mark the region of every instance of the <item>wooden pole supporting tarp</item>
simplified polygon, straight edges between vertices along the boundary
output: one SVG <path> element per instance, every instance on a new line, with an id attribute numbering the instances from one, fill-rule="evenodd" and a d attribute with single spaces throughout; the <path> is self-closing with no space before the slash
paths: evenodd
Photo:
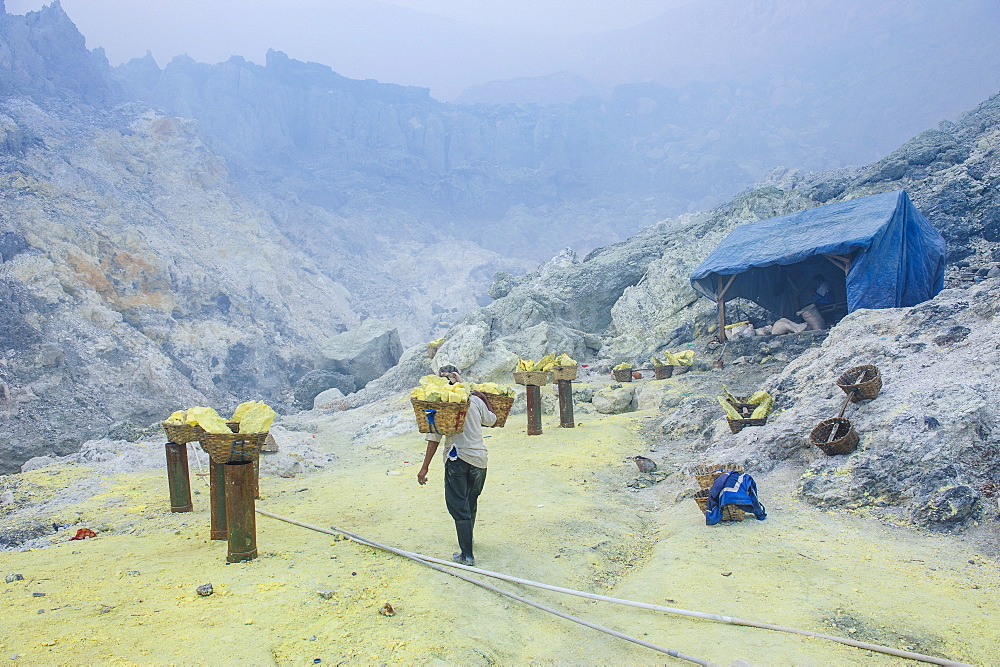
<path id="1" fill-rule="evenodd" d="M 717 292 L 716 297 L 718 309 L 718 316 L 719 342 L 726 342 L 726 333 L 725 328 L 726 324 L 725 307 L 725 294 L 735 278 L 736 274 L 731 275 L 727 283 L 723 287 L 723 277 L 721 274 L 717 276 Z"/>

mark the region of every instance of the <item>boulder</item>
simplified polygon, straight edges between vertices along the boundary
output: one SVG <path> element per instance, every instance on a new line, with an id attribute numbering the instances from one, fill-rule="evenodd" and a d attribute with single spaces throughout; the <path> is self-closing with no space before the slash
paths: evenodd
<path id="1" fill-rule="evenodd" d="M 307 372 L 295 383 L 294 396 L 296 403 L 300 408 L 308 409 L 314 406 L 314 402 L 317 396 L 329 390 L 334 389 L 338 391 L 341 397 L 356 390 L 355 381 L 353 376 L 333 371 L 320 369 Z"/>
<path id="2" fill-rule="evenodd" d="M 597 390 L 592 397 L 592 403 L 596 411 L 605 414 L 613 414 L 631 411 L 635 409 L 635 387 L 631 384 L 616 386 Z"/>
<path id="3" fill-rule="evenodd" d="M 638 410 L 657 409 L 659 408 L 667 392 L 668 387 L 665 381 L 654 381 L 639 385 L 636 389 L 636 404 Z"/>
<path id="4" fill-rule="evenodd" d="M 338 389 L 334 387 L 319 393 L 313 400 L 313 408 L 318 410 L 343 408 L 347 406 L 345 399 L 345 394 Z"/>
<path id="5" fill-rule="evenodd" d="M 333 337 L 321 345 L 320 366 L 324 369 L 353 376 L 357 390 L 362 388 L 397 364 L 403 352 L 397 329 L 390 323 L 374 319 L 368 319 L 355 329 Z"/>

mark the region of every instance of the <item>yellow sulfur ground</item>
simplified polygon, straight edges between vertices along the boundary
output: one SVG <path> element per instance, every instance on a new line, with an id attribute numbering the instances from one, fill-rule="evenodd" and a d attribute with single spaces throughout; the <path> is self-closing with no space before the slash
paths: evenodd
<path id="1" fill-rule="evenodd" d="M 334 664 L 663 664 L 672 658 L 563 620 L 390 554 L 258 515 L 259 560 L 226 566 L 226 542 L 208 540 L 208 489 L 193 469 L 194 513 L 170 514 L 164 472 L 157 469 L 105 479 L 96 494 L 72 506 L 53 509 L 51 522 L 67 522 L 77 517 L 110 528 L 94 538 L 33 551 L 0 553 L 0 575 L 21 572 L 25 580 L 1 585 L 0 660 L 32 665 L 71 664 Z M 770 518 L 706 527 L 692 499 L 676 497 L 695 483 L 679 472 L 660 484 L 636 491 L 624 485 L 638 473 L 629 456 L 646 451 L 637 434 L 646 412 L 620 416 L 578 415 L 579 428 L 559 429 L 557 417 L 545 417 L 542 436 L 526 436 L 523 415 L 513 416 L 505 429 L 489 429 L 490 467 L 476 528 L 476 555 L 481 567 L 555 585 L 670 606 L 781 624 L 982 664 L 1000 664 L 1000 574 L 995 561 L 970 539 L 887 526 L 859 516 L 818 511 L 792 497 L 799 471 L 781 469 L 757 481 Z M 323 472 L 293 478 L 263 477 L 258 508 L 324 527 L 336 525 L 390 545 L 446 559 L 455 548 L 453 525 L 444 507 L 441 460 L 435 460 L 426 487 L 415 482 L 424 442 L 416 431 L 359 448 L 351 445 L 340 423 L 331 420 L 315 440 L 341 458 Z M 901 664 L 905 661 L 825 641 L 635 609 L 489 580 L 498 586 L 641 639 L 726 666 L 739 657 L 757 665 Z M 19 476 L 42 500 L 87 478 L 87 467 L 46 468 Z M 210 581 L 216 594 L 200 598 L 194 589 Z M 387 601 L 397 611 L 391 618 L 377 612 Z"/>

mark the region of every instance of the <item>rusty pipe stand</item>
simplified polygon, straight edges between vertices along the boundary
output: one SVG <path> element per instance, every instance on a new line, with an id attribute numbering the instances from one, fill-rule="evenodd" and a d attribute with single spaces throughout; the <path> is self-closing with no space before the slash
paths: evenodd
<path id="1" fill-rule="evenodd" d="M 210 471 L 210 498 L 211 520 L 211 540 L 227 540 L 227 533 L 226 499 L 225 476 L 225 464 L 210 461 L 209 465 Z"/>
<path id="2" fill-rule="evenodd" d="M 557 380 L 558 388 L 560 419 L 560 427 L 565 428 L 573 428 L 575 427 L 571 380 Z"/>
<path id="3" fill-rule="evenodd" d="M 541 414 L 541 405 L 540 388 L 535 385 L 525 385 L 526 392 L 527 404 L 526 408 L 527 416 L 527 435 L 538 435 L 542 434 Z"/>
<path id="4" fill-rule="evenodd" d="M 255 485 L 254 466 L 252 460 L 225 464 L 226 515 L 228 534 L 228 547 L 227 562 L 234 563 L 250 560 L 257 558 L 254 493 Z"/>
<path id="5" fill-rule="evenodd" d="M 193 511 L 187 453 L 187 445 L 170 442 L 166 442 L 165 449 L 168 483 L 171 506 L 171 511 L 176 513 Z"/>

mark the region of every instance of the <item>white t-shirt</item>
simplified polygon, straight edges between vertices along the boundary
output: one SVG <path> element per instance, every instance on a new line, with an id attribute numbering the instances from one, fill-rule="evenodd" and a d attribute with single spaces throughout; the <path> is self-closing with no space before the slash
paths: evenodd
<path id="1" fill-rule="evenodd" d="M 426 435 L 426 440 L 436 442 L 444 441 L 443 453 L 445 460 L 452 458 L 458 458 L 476 467 L 487 468 L 487 450 L 483 441 L 482 426 L 491 426 L 496 423 L 497 416 L 489 410 L 484 402 L 478 396 L 470 396 L 470 403 L 464 424 L 463 431 L 457 434 L 445 436 L 431 433 Z"/>

